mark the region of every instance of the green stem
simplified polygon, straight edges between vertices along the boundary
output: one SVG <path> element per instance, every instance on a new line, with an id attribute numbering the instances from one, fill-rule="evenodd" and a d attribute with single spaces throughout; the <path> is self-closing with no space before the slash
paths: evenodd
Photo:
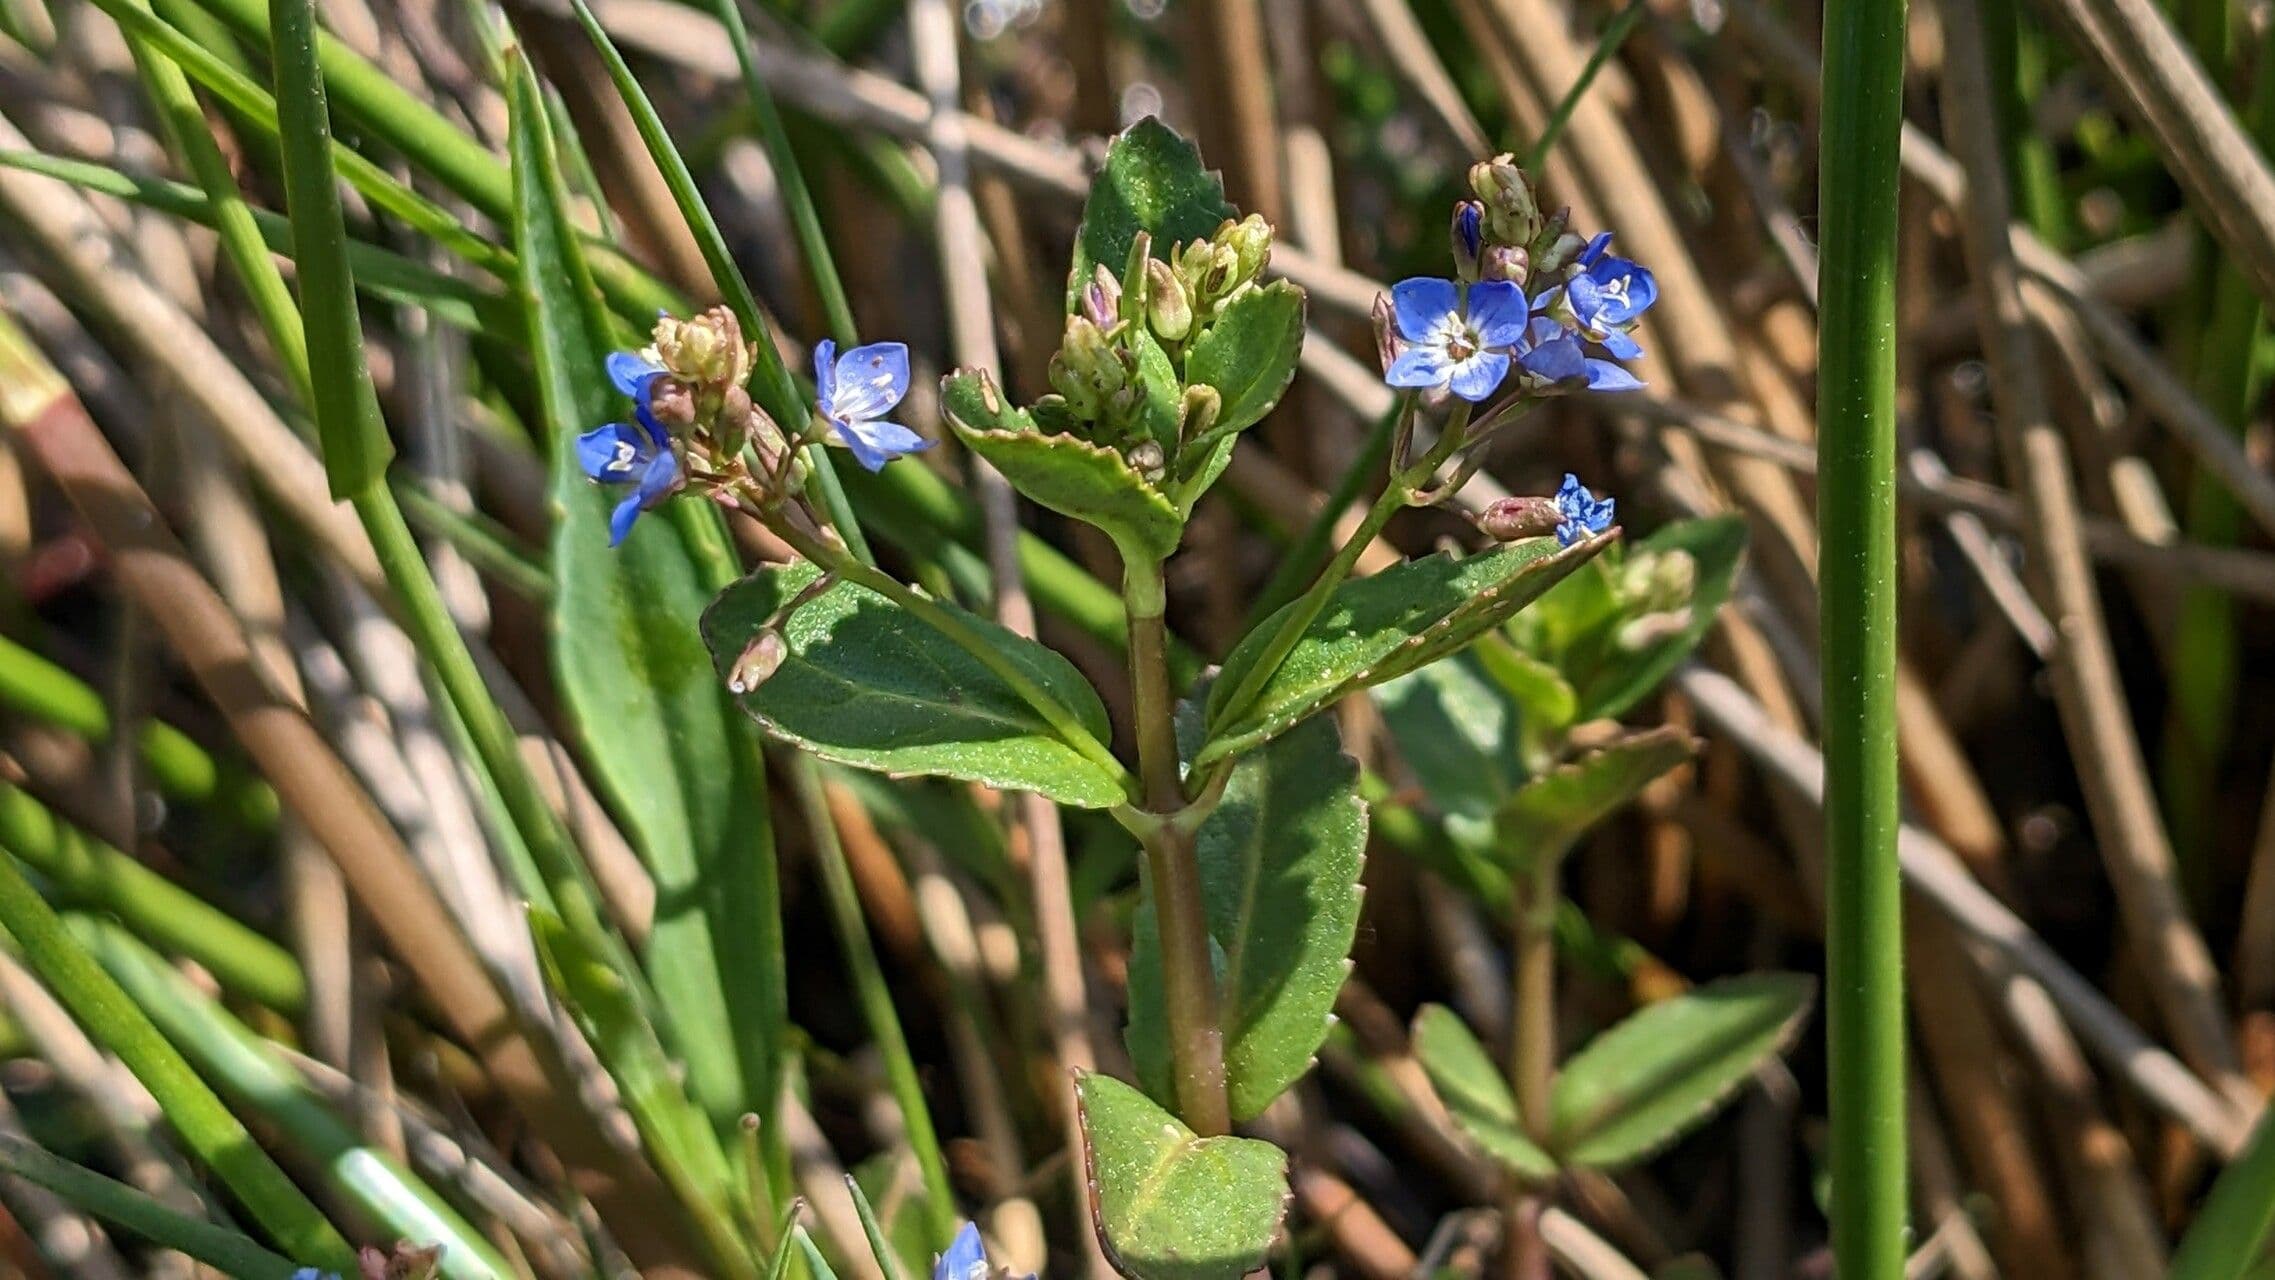
<path id="1" fill-rule="evenodd" d="M 944 1250 L 958 1229 L 955 1198 L 915 1064 L 883 974 L 828 803 L 818 764 L 809 756 L 798 754 L 791 759 L 792 780 L 814 842 L 826 900 L 864 1016 L 884 1058 L 890 1090 L 901 1113 L 925 1188 L 924 1213 L 931 1247 Z"/>
<path id="2" fill-rule="evenodd" d="M 132 858 L 61 821 L 28 793 L 0 782 L 0 842 L 49 881 L 63 899 L 110 911 L 155 947 L 194 959 L 231 993 L 260 1002 L 292 1017 L 301 1012 L 308 998 L 305 976 L 289 951 Z"/>
<path id="3" fill-rule="evenodd" d="M 1231 1126 L 1217 985 L 1193 835 L 1184 823 L 1162 822 L 1141 833 L 1161 953 L 1163 993 L 1178 1111 L 1185 1123 L 1204 1137 L 1227 1133 Z M 1174 702 L 1167 662 L 1164 583 L 1159 562 L 1130 561 L 1125 564 L 1124 601 L 1129 624 L 1133 717 L 1146 805 L 1158 817 L 1183 809 L 1185 800 L 1173 720 Z"/>
<path id="4" fill-rule="evenodd" d="M 1361 554 L 1392 518 L 1458 449 L 1466 436 L 1471 407 L 1465 402 L 1448 418 L 1435 445 L 1423 460 L 1396 473 L 1350 537 L 1307 590 L 1288 610 L 1260 657 L 1241 682 L 1213 714 L 1212 721 L 1229 722 L 1237 718 L 1259 696 L 1286 657 L 1355 566 Z"/>
<path id="5" fill-rule="evenodd" d="M 744 508 L 808 561 L 842 579 L 880 594 L 920 617 L 984 665 L 1036 711 L 1068 746 L 1124 780 L 1125 789 L 1136 795 L 1136 784 L 1122 763 L 1073 712 L 997 651 L 966 618 L 906 586 L 882 571 L 760 507 Z"/>
<path id="6" fill-rule="evenodd" d="M 286 1280 L 299 1269 L 294 1261 L 269 1251 L 240 1233 L 180 1214 L 134 1188 L 56 1156 L 28 1140 L 10 1135 L 0 1135 L 0 1169 L 43 1187 L 77 1207 L 156 1244 L 173 1249 L 226 1275 L 253 1280 Z"/>
<path id="7" fill-rule="evenodd" d="M 1541 132 L 1523 158 L 1523 168 L 1536 171 L 1551 152 L 1580 102 L 1608 60 L 1615 54 L 1650 7 L 1641 0 L 1632 0 L 1614 17 L 1609 28 L 1604 32 L 1576 80 L 1559 101 Z"/>
<path id="8" fill-rule="evenodd" d="M 2220 1175 L 2174 1254 L 2169 1280 L 2237 1280 L 2258 1256 L 2275 1230 L 2275 1109 L 2267 1110 L 2245 1150 Z"/>
<path id="9" fill-rule="evenodd" d="M 1822 270 L 1818 460 L 1827 856 L 1827 986 L 1830 1104 L 1831 1218 L 1835 1267 L 1846 1280 L 1895 1280 L 1904 1273 L 1907 1206 L 1900 880 L 1895 849 L 1899 817 L 1896 731 L 1895 314 L 1898 136 L 1902 118 L 1905 20 L 1904 0 L 1830 0 L 1825 9 L 1821 157 Z"/>
<path id="10" fill-rule="evenodd" d="M 1297 540 L 1283 552 L 1280 564 L 1248 613 L 1248 627 L 1254 626 L 1295 596 L 1322 556 L 1344 511 L 1355 501 L 1367 477 L 1385 465 L 1399 419 L 1409 408 L 1402 402 L 1378 418 L 1359 453 Z"/>
<path id="11" fill-rule="evenodd" d="M 15 938 L 25 959 L 95 1041 L 121 1059 L 156 1101 L 178 1138 L 222 1181 L 283 1250 L 295 1258 L 337 1269 L 354 1264 L 352 1251 L 322 1214 L 272 1161 L 145 1015 L 84 949 L 20 871 L 13 855 L 0 851 L 0 926 Z"/>

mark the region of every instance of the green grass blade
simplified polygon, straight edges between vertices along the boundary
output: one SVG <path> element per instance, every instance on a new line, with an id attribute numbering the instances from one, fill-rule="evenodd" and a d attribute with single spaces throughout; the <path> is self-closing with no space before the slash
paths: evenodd
<path id="1" fill-rule="evenodd" d="M 151 719 L 139 732 L 139 756 L 156 787 L 175 799 L 195 804 L 218 800 L 226 802 L 240 820 L 261 830 L 273 825 L 277 811 L 275 795 L 263 783 L 234 781 L 204 748 L 172 725 Z M 5 637 L 0 637 L 0 705 L 70 732 L 94 745 L 109 742 L 113 728 L 111 717 L 100 695 L 70 672 Z"/>
<path id="2" fill-rule="evenodd" d="M 288 1280 L 298 1268 L 295 1262 L 268 1250 L 238 1232 L 180 1214 L 130 1186 L 60 1158 L 24 1138 L 0 1134 L 0 1169 L 43 1187 L 94 1216 L 241 1280 Z"/>
<path id="3" fill-rule="evenodd" d="M 11 851 L 0 857 L 0 925 L 18 942 L 25 959 L 95 1041 L 123 1061 L 152 1096 L 182 1144 L 219 1177 L 269 1235 L 290 1257 L 332 1268 L 351 1266 L 352 1251 L 324 1216 L 254 1142 L 250 1134 L 127 995 L 70 933 L 60 917 L 23 876 Z"/>
<path id="4" fill-rule="evenodd" d="M 642 959 L 658 998 L 657 1018 L 688 1065 L 691 1090 L 724 1133 L 746 1112 L 771 1117 L 785 1015 L 765 920 L 778 915 L 771 887 L 773 856 L 762 763 L 740 712 L 728 703 L 707 662 L 687 660 L 698 614 L 737 574 L 716 515 L 698 503 L 678 502 L 645 518 L 620 548 L 607 546 L 606 517 L 617 496 L 587 481 L 570 444 L 577 434 L 626 413 L 603 368 L 617 330 L 594 286 L 568 220 L 566 198 L 537 82 L 525 59 L 515 56 L 508 79 L 517 203 L 515 230 L 545 433 L 552 442 L 552 492 L 564 515 L 554 533 L 553 657 L 584 756 L 657 880 L 660 909 Z"/>
<path id="5" fill-rule="evenodd" d="M 64 901 L 110 911 L 154 947 L 198 961 L 226 990 L 295 1016 L 305 1007 L 308 989 L 298 963 L 290 952 L 134 859 L 60 820 L 28 793 L 0 781 L 0 843 L 41 874 Z"/>
<path id="6" fill-rule="evenodd" d="M 857 1179 L 849 1175 L 844 1180 L 855 1207 L 864 1236 L 885 1280 L 907 1280 L 905 1271 L 868 1197 L 861 1188 Z"/>
<path id="7" fill-rule="evenodd" d="M 328 1181 L 332 1193 L 396 1238 L 444 1246 L 439 1274 L 449 1280 L 504 1280 L 515 1273 L 477 1229 L 390 1155 L 367 1144 L 275 1055 L 270 1047 L 150 951 L 114 926 L 81 920 L 75 931 L 160 1028 L 242 1111 L 259 1116 Z"/>
<path id="8" fill-rule="evenodd" d="M 1905 1167 L 1901 889 L 1896 853 L 1899 806 L 1896 733 L 1895 304 L 1898 148 L 1904 68 L 1905 0 L 1830 0 L 1825 9 L 1821 139 L 1821 295 L 1818 459 L 1826 813 L 1828 1020 L 1832 1184 L 1830 1207 L 1835 1265 L 1846 1280 L 1894 1280 L 1904 1274 L 1908 1186 Z"/>
<path id="9" fill-rule="evenodd" d="M 393 452 L 366 366 L 352 272 L 347 261 L 344 219 L 331 160 L 331 127 L 324 83 L 317 64 L 314 0 L 277 0 L 272 6 L 275 91 L 307 357 L 313 377 L 307 380 L 332 494 L 339 501 L 377 489 Z"/>
<path id="10" fill-rule="evenodd" d="M 2257 1130 L 2243 1152 L 2221 1173 L 2174 1254 L 2169 1280 L 2237 1280 L 2259 1255 L 2275 1232 L 2275 1108 L 2262 1115 Z"/>

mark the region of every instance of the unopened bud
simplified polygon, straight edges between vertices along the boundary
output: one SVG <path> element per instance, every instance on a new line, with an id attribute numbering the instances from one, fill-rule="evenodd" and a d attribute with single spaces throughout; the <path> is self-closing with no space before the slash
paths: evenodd
<path id="1" fill-rule="evenodd" d="M 1102 264 L 1095 264 L 1091 282 L 1083 289 L 1082 308 L 1084 316 L 1101 329 L 1110 328 L 1119 321 L 1123 288 L 1121 281 Z"/>
<path id="2" fill-rule="evenodd" d="M 1069 319 L 1060 351 L 1052 358 L 1049 373 L 1052 384 L 1082 417 L 1095 417 L 1125 386 L 1127 379 L 1121 356 L 1104 329 L 1081 315 Z"/>
<path id="3" fill-rule="evenodd" d="M 1166 455 L 1160 444 L 1151 440 L 1144 440 L 1132 447 L 1127 454 L 1127 459 L 1131 467 L 1150 483 L 1157 482 L 1165 475 Z"/>
<path id="4" fill-rule="evenodd" d="M 1450 240 L 1457 278 L 1465 283 L 1478 280 L 1480 257 L 1483 247 L 1483 205 L 1475 199 L 1456 202 L 1451 219 Z"/>
<path id="5" fill-rule="evenodd" d="M 1222 258 L 1228 250 L 1231 258 L 1230 277 L 1222 292 L 1229 293 L 1239 285 L 1256 278 L 1268 264 L 1273 237 L 1272 227 L 1260 215 L 1251 214 L 1237 222 L 1228 222 L 1219 228 L 1214 237 Z"/>
<path id="6" fill-rule="evenodd" d="M 1493 502 L 1480 513 L 1476 522 L 1480 530 L 1497 541 L 1508 542 L 1552 534 L 1562 519 L 1555 500 L 1549 496 L 1507 497 Z"/>
<path id="7" fill-rule="evenodd" d="M 1646 613 L 1678 609 L 1689 604 L 1695 591 L 1697 561 L 1685 550 L 1673 549 L 1661 552 L 1640 552 L 1630 555 L 1620 569 L 1617 581 L 1617 593 L 1623 604 Z"/>
<path id="8" fill-rule="evenodd" d="M 719 386 L 746 381 L 755 352 L 743 341 L 739 322 L 730 309 L 716 305 L 690 320 L 680 321 L 668 316 L 660 318 L 654 332 L 655 349 L 663 367 L 682 380 L 692 384 Z"/>
<path id="9" fill-rule="evenodd" d="M 1146 308 L 1149 327 L 1157 337 L 1168 342 L 1181 341 L 1192 331 L 1194 317 L 1191 295 L 1170 265 L 1158 259 L 1148 259 L 1145 268 L 1147 291 Z"/>
<path id="10" fill-rule="evenodd" d="M 1562 209 L 1556 214 L 1533 239 L 1530 246 L 1535 270 L 1546 275 L 1557 275 L 1574 262 L 1587 245 L 1587 239 L 1569 230 L 1570 209 Z"/>
<path id="11" fill-rule="evenodd" d="M 697 411 L 693 389 L 686 383 L 673 375 L 656 379 L 650 384 L 649 409 L 655 418 L 669 428 L 686 428 L 694 423 Z"/>
<path id="12" fill-rule="evenodd" d="M 1222 402 L 1220 393 L 1212 386 L 1196 383 L 1185 388 L 1180 404 L 1179 441 L 1188 443 L 1201 439 L 1213 428 L 1221 412 Z"/>
<path id="13" fill-rule="evenodd" d="M 786 643 L 780 631 L 770 628 L 760 631 L 745 647 L 730 667 L 726 683 L 730 692 L 740 695 L 752 692 L 777 671 L 787 657 Z"/>
<path id="14" fill-rule="evenodd" d="M 1504 154 L 1472 166 L 1469 175 L 1471 186 L 1482 205 L 1485 236 L 1491 242 L 1507 244 L 1529 244 L 1540 231 L 1541 216 L 1532 180 L 1516 163 L 1513 155 Z"/>
<path id="15" fill-rule="evenodd" d="M 1486 280 L 1506 281 L 1524 286 L 1529 278 L 1529 253 L 1523 246 L 1496 244 L 1486 250 L 1478 270 L 1479 278 Z"/>

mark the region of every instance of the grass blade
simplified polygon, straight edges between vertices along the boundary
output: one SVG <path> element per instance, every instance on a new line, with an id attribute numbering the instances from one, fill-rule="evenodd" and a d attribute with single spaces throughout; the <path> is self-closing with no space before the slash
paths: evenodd
<path id="1" fill-rule="evenodd" d="M 294 1262 L 270 1251 L 235 1231 L 179 1214 L 131 1186 L 62 1159 L 26 1139 L 0 1133 L 0 1169 L 45 1188 L 87 1212 L 154 1242 L 243 1280 L 288 1280 L 298 1268 Z"/>

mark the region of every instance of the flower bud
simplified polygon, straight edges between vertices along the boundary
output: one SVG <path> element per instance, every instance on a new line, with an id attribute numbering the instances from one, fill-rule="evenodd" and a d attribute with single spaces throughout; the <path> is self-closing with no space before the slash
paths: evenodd
<path id="1" fill-rule="evenodd" d="M 1192 330 L 1194 317 L 1190 292 L 1170 265 L 1158 259 L 1148 259 L 1145 268 L 1147 287 L 1146 312 L 1149 326 L 1155 335 L 1165 342 L 1182 341 Z"/>
<path id="2" fill-rule="evenodd" d="M 1554 498 L 1542 496 L 1502 498 L 1488 505 L 1475 522 L 1480 530 L 1497 541 L 1508 542 L 1552 534 L 1562 519 Z"/>
<path id="3" fill-rule="evenodd" d="M 660 365 L 689 384 L 720 386 L 746 381 L 755 352 L 742 339 L 740 325 L 732 311 L 723 306 L 715 306 L 684 322 L 668 316 L 659 318 L 653 337 Z"/>
<path id="4" fill-rule="evenodd" d="M 1081 417 L 1095 418 L 1125 386 L 1128 376 L 1120 353 L 1104 329 L 1080 315 L 1069 319 L 1060 351 L 1052 358 L 1049 373 L 1052 384 Z"/>
<path id="5" fill-rule="evenodd" d="M 1180 403 L 1178 437 L 1180 442 L 1189 443 L 1205 436 L 1214 426 L 1221 412 L 1222 402 L 1220 393 L 1212 386 L 1196 383 L 1186 387 Z"/>
<path id="6" fill-rule="evenodd" d="M 650 387 L 649 408 L 654 417 L 668 428 L 684 429 L 693 425 L 697 415 L 697 408 L 693 391 L 688 383 L 675 376 L 666 376 L 654 380 Z"/>
<path id="7" fill-rule="evenodd" d="M 1559 274 L 1574 262 L 1587 244 L 1587 239 L 1569 230 L 1570 209 L 1560 210 L 1529 243 L 1534 269 L 1545 275 Z"/>
<path id="8" fill-rule="evenodd" d="M 1166 455 L 1160 444 L 1152 440 L 1143 440 L 1127 452 L 1127 460 L 1132 468 L 1150 483 L 1156 483 L 1164 476 L 1166 467 Z"/>
<path id="9" fill-rule="evenodd" d="M 1515 163 L 1514 155 L 1504 154 L 1472 166 L 1469 176 L 1471 185 L 1483 207 L 1485 238 L 1496 243 L 1523 245 L 1531 243 L 1540 230 L 1541 215 L 1531 178 Z"/>
<path id="10" fill-rule="evenodd" d="M 1615 589 L 1618 597 L 1625 606 L 1644 612 L 1657 612 L 1682 609 L 1689 604 L 1695 591 L 1696 561 L 1687 551 L 1676 549 L 1662 552 L 1638 552 L 1630 555 L 1620 567 Z"/>
<path id="11" fill-rule="evenodd" d="M 1450 240 L 1456 271 L 1456 278 L 1466 283 L 1478 280 L 1479 262 L 1483 246 L 1483 205 L 1474 199 L 1456 202 L 1451 219 Z"/>
<path id="12" fill-rule="evenodd" d="M 1530 273 L 1529 253 L 1523 246 L 1496 244 L 1487 249 L 1478 268 L 1478 275 L 1480 279 L 1506 281 L 1522 286 L 1527 283 Z"/>
<path id="13" fill-rule="evenodd" d="M 726 683 L 730 692 L 740 695 L 752 692 L 777 671 L 787 656 L 786 642 L 779 631 L 770 627 L 763 630 L 748 643 L 729 669 Z"/>
<path id="14" fill-rule="evenodd" d="M 1082 296 L 1082 313 L 1091 323 L 1102 329 L 1109 329 L 1119 321 L 1122 295 L 1122 282 L 1102 264 L 1095 264 L 1092 282 L 1085 286 Z"/>
<path id="15" fill-rule="evenodd" d="M 1229 278 L 1217 296 L 1228 295 L 1240 285 L 1256 278 L 1268 264 L 1273 237 L 1272 227 L 1260 215 L 1251 214 L 1237 222 L 1228 222 L 1219 228 L 1214 238 L 1219 250 L 1220 261 L 1230 254 Z"/>

